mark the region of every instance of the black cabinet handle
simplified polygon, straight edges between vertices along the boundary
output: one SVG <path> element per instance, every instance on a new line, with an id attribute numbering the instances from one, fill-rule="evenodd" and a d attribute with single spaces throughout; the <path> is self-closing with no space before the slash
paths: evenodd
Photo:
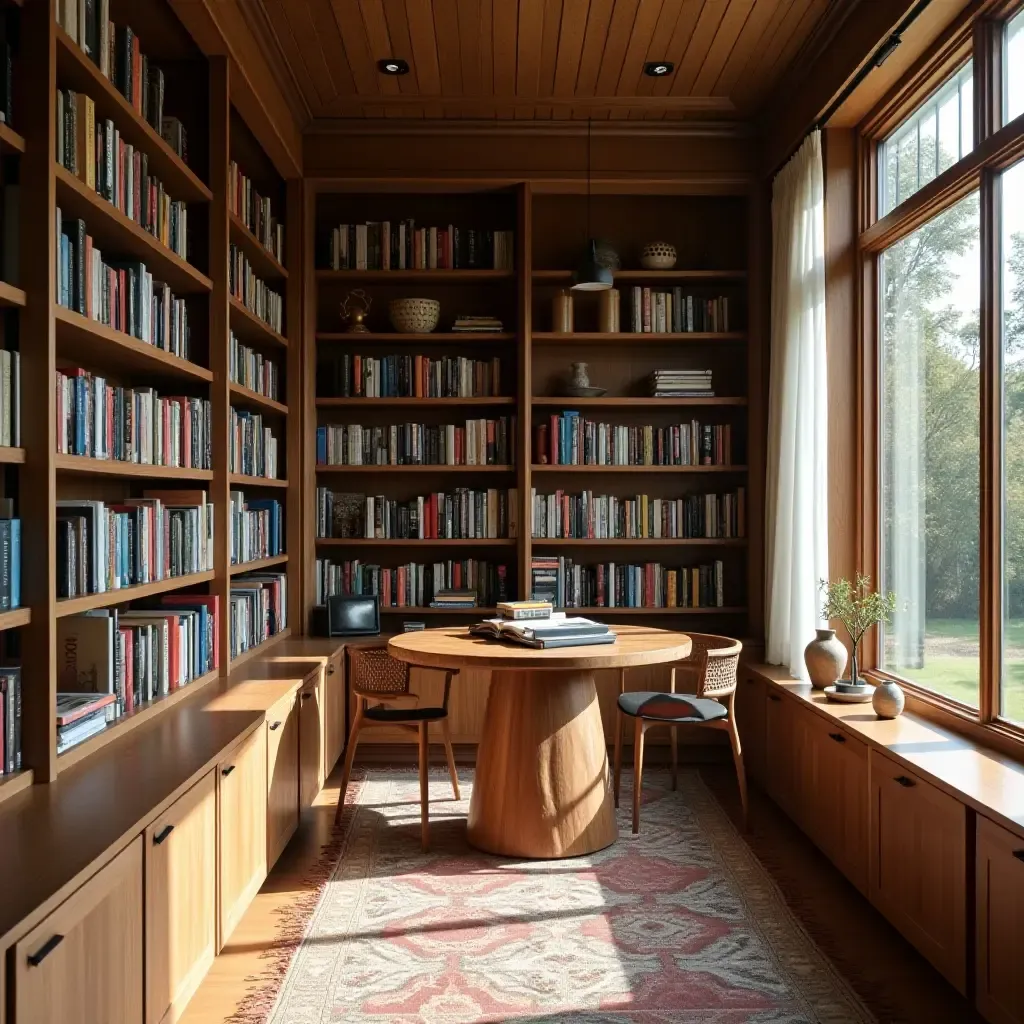
<path id="1" fill-rule="evenodd" d="M 39 966 L 44 959 L 64 940 L 64 935 L 55 934 L 35 953 L 27 956 L 28 964 L 33 967 Z"/>
<path id="2" fill-rule="evenodd" d="M 301 699 L 305 701 L 306 700 L 310 699 L 313 695 L 312 691 L 311 691 L 301 693 Z"/>
<path id="3" fill-rule="evenodd" d="M 780 702 L 782 698 L 775 694 L 768 694 L 768 699 L 774 702 Z"/>
<path id="4" fill-rule="evenodd" d="M 1013 851 L 1012 855 L 1019 860 L 1024 861 L 1024 849 L 1020 849 L 1022 850 L 1017 850 Z"/>
<path id="5" fill-rule="evenodd" d="M 894 781 L 906 788 L 913 788 L 916 784 L 913 780 L 905 776 L 897 776 Z"/>
<path id="6" fill-rule="evenodd" d="M 846 742 L 846 737 L 839 733 L 829 733 L 829 738 L 836 742 L 841 744 Z"/>
<path id="7" fill-rule="evenodd" d="M 277 730 L 283 723 L 279 720 L 269 724 L 269 730 L 273 731 Z"/>
<path id="8" fill-rule="evenodd" d="M 327 675 L 333 675 L 336 670 L 336 666 L 333 664 L 329 664 L 327 670 Z"/>
<path id="9" fill-rule="evenodd" d="M 225 777 L 229 776 L 235 769 L 236 765 L 230 765 L 222 769 L 222 775 Z"/>
<path id="10" fill-rule="evenodd" d="M 161 832 L 154 836 L 153 841 L 154 845 L 160 845 L 166 840 L 174 829 L 175 825 L 169 823 Z"/>

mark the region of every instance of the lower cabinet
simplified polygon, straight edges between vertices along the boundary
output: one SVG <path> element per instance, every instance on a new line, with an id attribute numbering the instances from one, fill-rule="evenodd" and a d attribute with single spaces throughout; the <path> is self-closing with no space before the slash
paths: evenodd
<path id="1" fill-rule="evenodd" d="M 745 767 L 748 777 L 764 787 L 766 780 L 765 752 L 766 728 L 765 722 L 766 710 L 766 685 L 763 681 L 752 676 L 741 676 L 735 698 L 735 711 L 736 723 L 740 737 Z"/>
<path id="2" fill-rule="evenodd" d="M 1024 971 L 1021 964 L 1021 952 L 1024 948 L 1024 839 L 979 815 L 977 819 L 976 854 L 977 879 L 976 902 L 976 1000 L 978 1008 L 992 1024 L 1022 1024 L 1024 1020 Z"/>
<path id="3" fill-rule="evenodd" d="M 13 949 L 14 1024 L 73 1021 L 78 1024 L 136 1024 L 143 1019 L 143 841 L 140 836 L 25 936 Z"/>
<path id="4" fill-rule="evenodd" d="M 344 651 L 340 651 L 330 659 L 325 667 L 321 684 L 322 688 L 324 728 L 324 747 L 323 770 L 325 778 L 329 775 L 343 752 L 346 740 L 346 686 L 344 670 Z"/>
<path id="5" fill-rule="evenodd" d="M 311 806 L 325 781 L 323 747 L 324 721 L 322 702 L 322 694 L 319 674 L 305 683 L 299 694 L 299 744 L 300 766 L 300 800 L 302 808 Z"/>
<path id="6" fill-rule="evenodd" d="M 293 693 L 273 707 L 267 714 L 267 849 L 267 870 L 273 866 L 297 828 L 300 810 L 299 775 L 299 714 L 295 696 Z"/>
<path id="7" fill-rule="evenodd" d="M 177 1020 L 213 961 L 216 951 L 216 847 L 217 839 L 216 780 L 212 771 L 180 798 L 146 830 L 143 837 L 145 868 L 146 1023 L 155 1024 Z"/>
<path id="8" fill-rule="evenodd" d="M 218 836 L 220 900 L 218 950 L 226 942 L 265 878 L 267 869 L 267 733 L 264 726 L 250 734 L 248 738 L 234 748 L 217 769 L 219 820 Z"/>
<path id="9" fill-rule="evenodd" d="M 961 992 L 966 992 L 966 936 L 967 884 L 966 863 L 967 817 L 965 805 L 873 748 L 870 755 L 870 834 L 869 893 L 873 902 L 920 952 Z"/>
<path id="10" fill-rule="evenodd" d="M 802 824 L 804 816 L 800 801 L 800 790 L 803 784 L 796 769 L 799 757 L 796 747 L 796 714 L 799 708 L 794 701 L 768 690 L 765 708 L 765 742 L 766 788 L 775 801 L 796 821 Z"/>

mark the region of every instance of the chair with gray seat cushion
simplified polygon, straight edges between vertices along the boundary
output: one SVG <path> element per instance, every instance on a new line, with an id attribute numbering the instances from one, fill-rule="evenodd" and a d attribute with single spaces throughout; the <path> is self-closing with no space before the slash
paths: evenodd
<path id="1" fill-rule="evenodd" d="M 692 645 L 690 656 L 671 668 L 669 692 L 647 691 L 625 691 L 625 670 L 620 673 L 620 694 L 618 698 L 614 754 L 614 797 L 618 807 L 620 786 L 622 730 L 625 716 L 634 718 L 633 834 L 638 834 L 642 783 L 644 736 L 649 728 L 664 725 L 671 729 L 672 789 L 676 788 L 678 763 L 676 729 L 680 726 L 700 726 L 726 730 L 729 736 L 739 783 L 744 829 L 747 824 L 747 788 L 740 741 L 735 720 L 735 700 L 738 661 L 742 646 L 740 642 L 724 636 L 689 633 Z M 675 692 L 680 676 L 687 685 L 687 693 Z"/>
<path id="2" fill-rule="evenodd" d="M 429 724 L 441 722 L 444 746 L 455 799 L 461 799 L 448 721 L 448 702 L 453 671 L 445 672 L 443 700 L 441 707 L 405 706 L 391 706 L 417 700 L 417 694 L 410 692 L 409 665 L 391 657 L 385 646 L 365 648 L 352 646 L 348 652 L 350 667 L 349 690 L 357 699 L 356 711 L 348 739 L 345 762 L 335 821 L 340 821 L 360 732 L 364 728 L 374 725 L 385 725 L 407 729 L 417 733 L 419 742 L 419 770 L 421 805 L 421 835 L 423 850 L 429 846 L 428 752 L 429 748 Z"/>

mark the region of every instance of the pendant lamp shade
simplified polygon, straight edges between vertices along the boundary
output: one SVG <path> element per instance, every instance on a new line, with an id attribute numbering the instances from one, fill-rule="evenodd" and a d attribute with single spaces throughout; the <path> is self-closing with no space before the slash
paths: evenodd
<path id="1" fill-rule="evenodd" d="M 586 252 L 574 275 L 572 290 L 581 291 L 598 291 L 610 289 L 613 284 L 613 273 L 610 268 L 599 264 L 597 257 L 596 240 L 591 238 L 587 244 Z"/>

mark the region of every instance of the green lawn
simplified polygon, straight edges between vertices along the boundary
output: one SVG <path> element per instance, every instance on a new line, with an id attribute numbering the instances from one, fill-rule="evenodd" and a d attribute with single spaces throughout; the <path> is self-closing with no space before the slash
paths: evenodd
<path id="1" fill-rule="evenodd" d="M 979 686 L 979 663 L 977 658 L 952 656 L 928 653 L 925 668 L 901 670 L 901 674 L 943 694 L 977 707 Z M 1017 722 L 1024 722 L 1024 657 L 1015 654 L 1006 657 L 1004 664 L 1004 715 Z M 930 620 L 926 623 L 926 638 L 935 638 L 962 639 L 966 642 L 978 642 L 978 623 L 955 620 Z M 1024 622 L 1008 623 L 1004 640 L 1009 647 L 1024 651 Z"/>

